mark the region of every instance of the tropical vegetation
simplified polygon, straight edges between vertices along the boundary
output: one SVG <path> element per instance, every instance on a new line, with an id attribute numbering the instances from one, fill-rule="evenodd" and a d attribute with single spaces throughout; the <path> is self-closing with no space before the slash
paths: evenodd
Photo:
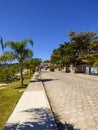
<path id="1" fill-rule="evenodd" d="M 0 130 L 3 129 L 4 126 L 8 119 L 15 107 L 15 106 L 17 103 L 24 90 L 28 85 L 32 76 L 34 68 L 37 66 L 39 66 L 42 61 L 40 58 L 32 58 L 33 54 L 33 51 L 27 47 L 27 44 L 30 43 L 32 47 L 33 43 L 34 42 L 30 39 L 24 39 L 24 40 L 20 42 L 16 41 L 8 41 L 3 44 L 2 39 L 0 41 L 2 49 L 6 49 L 6 47 L 10 47 L 7 49 L 8 51 L 3 52 L 3 53 L 0 57 L 0 83 L 3 83 L 1 87 L 0 85 Z M 26 70 L 25 74 L 24 71 L 24 70 Z M 20 81 L 21 79 L 21 83 L 20 85 Z M 4 87 L 3 85 L 4 83 Z M 15 62 L 12 62 L 13 61 Z"/>
<path id="2" fill-rule="evenodd" d="M 0 58 L 1 61 L 3 62 L 17 60 L 19 64 L 20 70 L 20 81 L 22 86 L 23 84 L 23 65 L 25 60 L 28 59 L 32 58 L 33 54 L 33 51 L 27 48 L 27 44 L 30 43 L 33 47 L 33 41 L 30 39 L 24 39 L 24 40 L 20 42 L 18 41 L 9 41 L 5 42 L 3 46 L 4 48 L 9 47 L 10 49 L 10 51 L 4 52 L 4 53 Z"/>
<path id="3" fill-rule="evenodd" d="M 85 32 L 77 33 L 72 31 L 68 33 L 70 40 L 69 42 L 64 42 L 64 43 L 59 45 L 59 47 L 53 50 L 51 57 L 51 62 L 59 67 L 62 67 L 71 65 L 75 66 L 83 64 L 94 66 L 98 66 L 98 37 L 97 37 L 95 32 Z"/>

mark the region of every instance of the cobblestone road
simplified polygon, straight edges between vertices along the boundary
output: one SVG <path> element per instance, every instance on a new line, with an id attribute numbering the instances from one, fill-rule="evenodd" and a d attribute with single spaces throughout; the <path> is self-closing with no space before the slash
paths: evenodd
<path id="1" fill-rule="evenodd" d="M 74 74 L 58 72 L 59 71 L 55 72 L 43 71 L 41 74 L 49 99 L 53 110 L 57 119 L 61 125 L 61 130 L 98 130 L 98 78 L 97 76 L 93 76 Z M 66 128 L 63 128 L 63 125 L 66 121 Z"/>

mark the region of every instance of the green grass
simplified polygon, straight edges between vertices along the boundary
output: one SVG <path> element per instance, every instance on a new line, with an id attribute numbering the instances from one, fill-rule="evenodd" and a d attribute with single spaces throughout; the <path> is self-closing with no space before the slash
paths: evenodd
<path id="1" fill-rule="evenodd" d="M 0 89 L 0 130 L 3 130 L 3 128 L 7 121 L 13 111 L 15 107 L 23 92 L 20 92 L 21 88 L 22 90 L 26 88 L 30 80 L 29 79 L 24 81 L 24 86 L 20 86 L 20 82 L 19 81 L 11 83 L 5 86 L 1 86 L 5 88 Z"/>

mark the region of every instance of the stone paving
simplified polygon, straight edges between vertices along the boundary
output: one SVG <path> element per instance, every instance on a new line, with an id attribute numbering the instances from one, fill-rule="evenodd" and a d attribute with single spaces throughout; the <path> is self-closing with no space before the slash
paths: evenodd
<path id="1" fill-rule="evenodd" d="M 43 80 L 43 83 L 47 92 L 48 97 L 50 101 L 55 117 L 59 120 L 59 123 L 64 125 L 65 123 L 65 127 L 60 128 L 60 130 L 98 130 L 98 77 L 96 76 L 90 76 L 82 74 L 83 75 L 79 74 L 63 73 L 58 71 L 54 72 L 44 71 L 40 73 Z"/>

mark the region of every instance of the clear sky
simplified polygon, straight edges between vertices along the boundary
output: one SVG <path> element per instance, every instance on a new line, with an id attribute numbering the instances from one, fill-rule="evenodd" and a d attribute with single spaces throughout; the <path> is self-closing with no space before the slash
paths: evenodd
<path id="1" fill-rule="evenodd" d="M 26 38 L 30 38 L 34 41 L 34 45 L 32 49 L 34 53 L 34 57 L 40 58 L 43 60 L 49 60 L 53 50 L 58 47 L 59 47 L 59 44 L 63 44 L 64 42 L 69 40 L 68 33 L 68 32 L 72 31 L 79 32 L 83 32 L 94 31 L 98 34 L 98 0 L 0 0 L 0 34 L 3 38 L 4 42 L 10 40 L 16 41 L 20 41 Z M 2 53 L 1 46 L 0 48 L 0 54 Z"/>

